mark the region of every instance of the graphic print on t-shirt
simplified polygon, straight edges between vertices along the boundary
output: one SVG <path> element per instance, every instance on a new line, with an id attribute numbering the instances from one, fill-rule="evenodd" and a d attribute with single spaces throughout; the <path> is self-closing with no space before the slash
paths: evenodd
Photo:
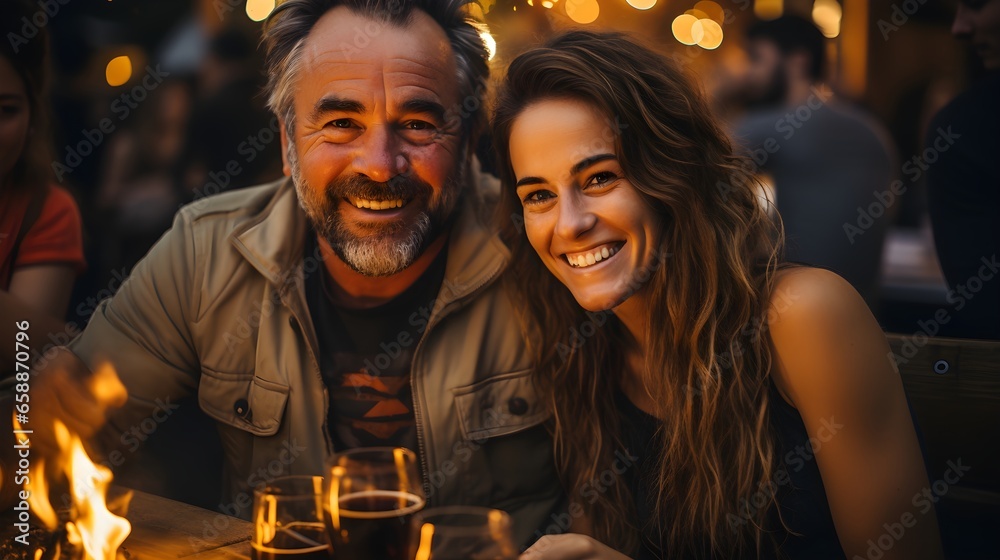
<path id="1" fill-rule="evenodd" d="M 357 309 L 337 305 L 331 295 L 330 278 L 323 268 L 306 278 L 306 296 L 319 344 L 321 373 L 329 394 L 328 427 L 336 449 L 383 446 L 399 446 L 416 449 L 417 443 L 410 374 L 413 353 L 423 333 L 429 308 L 433 307 L 444 280 L 447 248 L 446 246 L 419 279 L 404 292 L 390 301 L 373 308 Z"/>
<path id="2" fill-rule="evenodd" d="M 409 447 L 415 443 L 415 437 L 412 433 L 414 421 L 409 373 L 412 351 L 412 345 L 399 353 L 385 369 L 370 369 L 364 365 L 364 361 L 373 366 L 371 358 L 363 358 L 359 353 L 343 352 L 334 352 L 332 356 L 336 372 L 330 372 L 328 386 L 330 393 L 332 424 L 336 442 L 345 447 L 397 445 Z"/>

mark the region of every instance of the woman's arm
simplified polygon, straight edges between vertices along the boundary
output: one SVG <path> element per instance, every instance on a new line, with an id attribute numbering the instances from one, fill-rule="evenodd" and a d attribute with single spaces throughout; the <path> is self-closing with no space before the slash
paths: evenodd
<path id="1" fill-rule="evenodd" d="M 520 556 L 520 560 L 630 560 L 628 557 L 618 552 L 588 536 L 575 533 L 556 535 L 545 535 Z"/>
<path id="2" fill-rule="evenodd" d="M 0 368 L 9 369 L 15 363 L 15 347 L 13 343 L 17 330 L 16 323 L 26 321 L 30 323 L 29 336 L 29 348 L 40 351 L 49 339 L 49 333 L 63 332 L 67 326 L 63 320 L 71 294 L 75 273 L 71 265 L 54 264 L 20 267 L 13 274 L 9 291 L 0 291 L 0 314 L 4 319 L 0 324 L 0 341 L 9 341 L 9 344 L 0 343 Z"/>
<path id="3" fill-rule="evenodd" d="M 883 560 L 939 559 L 943 557 L 935 512 L 921 498 L 929 483 L 900 377 L 893 365 L 886 338 L 860 296 L 843 278 L 821 269 L 802 268 L 785 271 L 779 279 L 768 320 L 775 358 L 774 377 L 778 388 L 798 410 L 813 441 L 817 442 L 815 454 L 840 541 L 848 558 L 866 557 L 873 544 L 884 552 Z M 893 546 L 883 550 L 890 539 Z"/>

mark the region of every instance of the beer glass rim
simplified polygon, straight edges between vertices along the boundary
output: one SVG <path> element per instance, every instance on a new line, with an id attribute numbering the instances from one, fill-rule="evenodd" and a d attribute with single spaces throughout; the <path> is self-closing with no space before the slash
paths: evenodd
<path id="1" fill-rule="evenodd" d="M 503 510 L 481 506 L 453 505 L 427 508 L 414 514 L 413 525 L 419 527 L 428 522 L 434 523 L 433 519 L 440 516 L 458 516 L 487 519 L 492 516 L 498 516 L 500 525 L 507 529 L 513 524 L 510 515 Z M 480 527 L 473 525 L 466 526 L 462 525 L 448 525 L 449 530 L 458 531 L 462 529 L 478 530 Z"/>
<path id="2" fill-rule="evenodd" d="M 390 455 L 399 449 L 410 460 L 415 462 L 417 459 L 417 454 L 412 450 L 404 447 L 382 446 L 380 447 L 360 447 L 333 453 L 326 459 L 325 463 L 327 467 L 335 466 L 338 459 L 345 457 L 352 457 L 365 455 L 369 454 L 374 455 L 383 454 Z"/>
<path id="3" fill-rule="evenodd" d="M 314 486 L 318 480 L 321 488 L 324 480 L 324 476 L 314 475 L 288 475 L 278 477 L 265 482 L 254 489 L 254 498 L 265 495 L 271 495 L 278 499 L 291 499 L 315 496 L 315 491 L 306 489 L 309 487 L 303 486 L 300 491 L 298 486 L 293 486 L 286 489 L 275 492 L 279 484 L 286 483 L 293 485 L 300 483 L 304 484 L 309 480 Z"/>

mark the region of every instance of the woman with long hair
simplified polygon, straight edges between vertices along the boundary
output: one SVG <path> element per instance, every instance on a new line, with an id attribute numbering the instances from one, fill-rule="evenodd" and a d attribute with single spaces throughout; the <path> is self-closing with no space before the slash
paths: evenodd
<path id="1" fill-rule="evenodd" d="M 537 366 L 537 382 L 550 407 L 558 465 L 569 494 L 573 533 L 541 537 L 524 558 L 823 558 L 866 557 L 888 528 L 911 518 L 918 527 L 892 537 L 892 548 L 877 550 L 882 558 L 939 558 L 941 553 L 935 514 L 910 503 L 929 484 L 907 402 L 884 335 L 859 295 L 842 278 L 823 270 L 781 264 L 782 231 L 761 205 L 756 184 L 696 89 L 673 64 L 623 35 L 574 31 L 520 56 L 512 63 L 498 93 L 492 125 L 504 191 L 501 227 L 514 255 L 509 284 L 525 302 L 525 325 Z"/>
<path id="2" fill-rule="evenodd" d="M 29 37 L 21 35 L 24 22 L 30 20 L 40 8 L 21 0 L 0 2 L 0 30 L 4 38 L 0 43 L 0 314 L 3 318 L 0 330 L 0 379 L 15 372 L 15 339 L 35 350 L 41 349 L 52 333 L 66 334 L 64 318 L 76 276 L 84 267 L 81 219 L 75 202 L 69 193 L 53 184 L 52 159 L 48 126 L 48 36 L 45 26 Z M 27 340 L 20 334 L 18 325 L 27 326 Z"/>

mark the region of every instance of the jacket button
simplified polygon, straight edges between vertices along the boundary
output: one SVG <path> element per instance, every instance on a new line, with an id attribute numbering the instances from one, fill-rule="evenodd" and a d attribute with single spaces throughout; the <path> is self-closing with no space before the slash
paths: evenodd
<path id="1" fill-rule="evenodd" d="M 244 417 L 248 414 L 249 410 L 249 405 L 247 399 L 240 399 L 235 402 L 234 406 L 234 410 L 238 416 Z"/>
<path id="2" fill-rule="evenodd" d="M 520 397 L 512 397 L 508 402 L 508 409 L 511 414 L 519 416 L 526 414 L 528 410 L 528 404 L 526 400 Z"/>

